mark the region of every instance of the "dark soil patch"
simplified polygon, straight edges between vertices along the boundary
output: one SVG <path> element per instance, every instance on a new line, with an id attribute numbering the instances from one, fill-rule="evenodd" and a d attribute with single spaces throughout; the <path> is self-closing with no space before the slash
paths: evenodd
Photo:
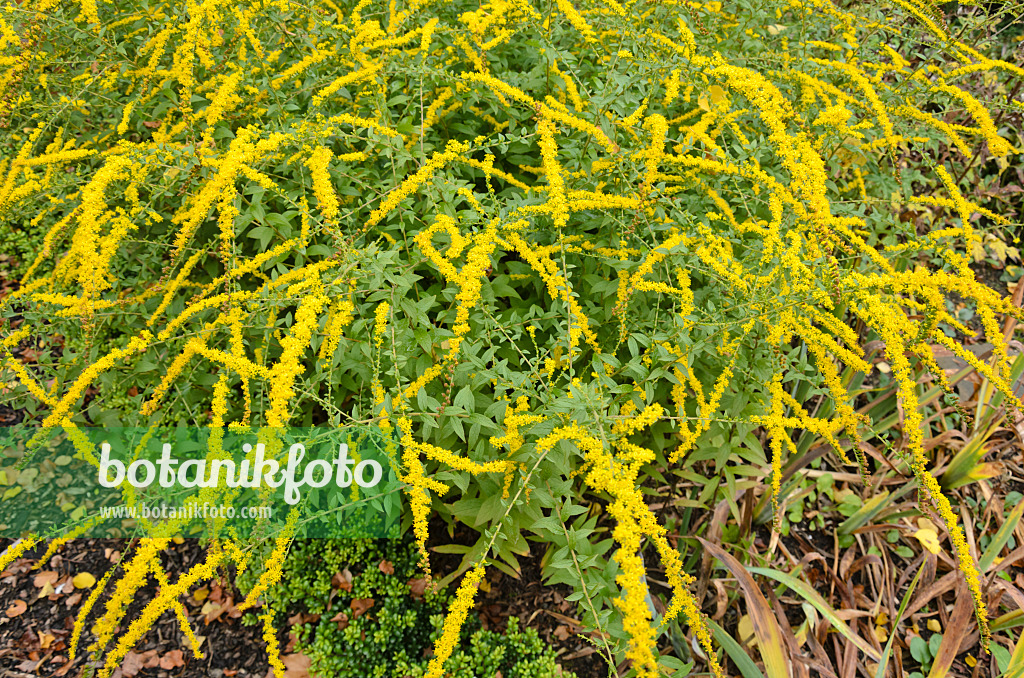
<path id="1" fill-rule="evenodd" d="M 580 678 L 606 678 L 609 674 L 607 664 L 595 650 L 594 646 L 580 635 L 586 635 L 575 603 L 565 600 L 572 592 L 571 588 L 561 584 L 547 585 L 543 584 L 540 563 L 545 551 L 545 544 L 530 542 L 531 552 L 526 556 L 518 556 L 520 576 L 515 578 L 494 568 L 488 569 L 487 578 L 491 590 L 478 593 L 476 611 L 484 628 L 500 632 L 506 629 L 508 617 L 519 617 L 521 628 L 534 628 L 545 642 L 553 648 L 562 667 L 576 674 Z M 477 532 L 461 524 L 457 525 L 451 537 L 443 521 L 433 520 L 430 526 L 431 539 L 428 543 L 428 548 L 443 544 L 472 545 L 479 536 Z M 431 552 L 431 569 L 436 578 L 442 578 L 458 569 L 463 556 Z"/>
<path id="2" fill-rule="evenodd" d="M 120 539 L 78 539 L 68 543 L 40 569 L 33 569 L 45 547 L 36 547 L 10 565 L 0 577 L 0 609 L 18 611 L 17 600 L 24 601 L 27 610 L 14 616 L 0 613 L 0 666 L 10 678 L 34 676 L 81 676 L 90 663 L 88 647 L 94 638 L 88 630 L 83 634 L 75 660 L 69 662 L 69 647 L 76 618 L 93 588 L 74 590 L 60 584 L 77 574 L 87 571 L 98 580 L 127 552 L 130 558 L 131 541 Z M 202 602 L 188 598 L 181 601 L 190 623 L 201 640 L 202 660 L 193 656 L 173 612 L 166 612 L 132 650 L 134 662 L 154 664 L 134 671 L 130 661 L 113 672 L 113 678 L 228 678 L 267 675 L 268 665 L 259 626 L 243 626 L 240 619 L 224 615 L 207 624 Z M 175 573 L 183 572 L 204 557 L 204 550 L 196 540 L 186 540 L 181 544 L 174 544 L 160 559 L 173 581 Z M 151 577 L 149 583 L 137 592 L 127 611 L 126 620 L 134 619 L 146 603 L 155 597 L 157 588 Z M 40 597 L 39 574 L 54 571 L 57 577 L 54 593 Z M 89 627 L 105 608 L 106 595 L 102 595 L 91 611 Z M 121 627 L 114 635 L 115 641 L 127 628 Z M 6 548 L 11 540 L 4 540 L 0 547 Z M 113 590 L 113 578 L 107 590 Z"/>

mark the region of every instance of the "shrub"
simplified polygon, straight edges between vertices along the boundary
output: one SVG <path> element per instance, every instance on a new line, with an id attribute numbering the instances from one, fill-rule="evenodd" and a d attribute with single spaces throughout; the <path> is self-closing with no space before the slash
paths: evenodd
<path id="1" fill-rule="evenodd" d="M 969 361 L 1019 408 L 1006 382 L 1008 359 L 998 317 L 1022 312 L 976 280 L 963 249 L 979 240 L 974 216 L 1004 224 L 1005 217 L 965 198 L 958 163 L 983 149 L 997 158 L 1016 151 L 999 134 L 997 113 L 961 86 L 974 74 L 1019 78 L 1023 70 L 971 48 L 927 2 L 841 8 L 825 0 L 698 2 L 464 0 L 299 4 L 277 1 L 161 3 L 35 0 L 5 7 L 2 24 L 4 117 L 20 150 L 1 166 L 0 211 L 8 224 L 31 220 L 47 228 L 42 248 L 1 313 L 24 322 L 4 329 L 6 350 L 28 337 L 61 335 L 67 348 L 58 362 L 27 367 L 7 355 L 12 401 L 37 410 L 40 426 L 191 423 L 218 427 L 374 423 L 395 437 L 393 462 L 406 484 L 410 525 L 426 564 L 427 519 L 433 512 L 479 529 L 426 674 L 438 678 L 452 654 L 485 567 L 516 571 L 528 535 L 551 544 L 547 575 L 573 582 L 586 623 L 606 633 L 605 655 L 629 658 L 640 677 L 659 672 L 655 639 L 665 624 L 682 615 L 718 674 L 711 642 L 677 551 L 644 501 L 644 484 L 678 476 L 700 480 L 706 502 L 719 484 L 695 470 L 706 461 L 726 480 L 731 463 L 760 467 L 774 498 L 794 430 L 807 430 L 834 447 L 837 463 L 873 466 L 848 454 L 868 429 L 846 385 L 850 374 L 870 371 L 862 346 L 880 339 L 900 392 L 907 438 L 899 453 L 948 527 L 986 639 L 986 615 L 976 568 L 951 505 L 929 470 L 911 358 L 944 380 L 929 346 L 936 343 Z M 111 632 L 122 611 L 112 602 L 96 625 L 106 676 L 155 618 L 224 562 L 248 562 L 244 543 L 213 544 L 206 562 L 179 576 L 115 642 Z M 982 364 L 957 339 L 971 332 L 946 310 L 953 295 L 975 307 L 996 361 Z M 673 594 L 664 616 L 652 619 L 642 548 L 660 560 Z M 114 585 L 113 602 L 132 596 L 164 541 L 147 542 Z M 951 214 L 939 228 L 920 234 L 898 217 L 907 206 L 939 207 Z M 279 537 L 248 604 L 278 578 L 289 539 Z M 610 536 L 596 528 L 595 503 L 617 523 Z M 84 407 L 85 389 L 97 382 L 99 393 Z"/>
<path id="2" fill-rule="evenodd" d="M 311 658 L 311 669 L 315 674 L 337 678 L 368 678 L 390 676 L 419 677 L 425 675 L 429 661 L 427 653 L 442 632 L 443 612 L 451 597 L 444 591 L 428 587 L 418 571 L 418 553 L 412 541 L 367 540 L 301 540 L 294 542 L 282 568 L 283 580 L 266 592 L 268 606 L 282 612 L 318 615 L 320 619 L 301 625 L 296 648 Z M 445 669 L 455 678 L 502 675 L 512 678 L 552 678 L 557 675 L 573 678 L 571 673 L 558 673 L 552 650 L 541 641 L 533 629 L 520 630 L 516 617 L 512 617 L 504 634 L 479 629 L 475 619 L 463 627 L 459 645 Z M 254 585 L 256 576 L 247 575 L 239 582 L 242 587 Z"/>

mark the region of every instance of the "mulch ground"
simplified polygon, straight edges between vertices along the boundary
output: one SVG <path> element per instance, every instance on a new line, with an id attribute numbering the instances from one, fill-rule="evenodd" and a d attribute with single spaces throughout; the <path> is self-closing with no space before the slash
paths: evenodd
<path id="1" fill-rule="evenodd" d="M 75 588 L 74 577 L 87 572 L 97 580 L 129 553 L 133 543 L 120 539 L 79 539 L 68 543 L 42 567 L 37 566 L 45 547 L 35 547 L 0 573 L 0 678 L 86 676 L 97 667 L 87 650 L 94 637 L 87 630 L 81 638 L 76 659 L 68 658 L 74 624 L 93 587 Z M 242 614 L 233 608 L 240 597 L 228 583 L 204 588 L 207 595 L 180 600 L 200 642 L 203 659 L 195 658 L 173 612 L 166 612 L 113 672 L 111 678 L 239 678 L 268 676 L 269 667 L 260 625 L 244 625 Z M 582 624 L 574 617 L 575 605 L 564 599 L 571 592 L 565 587 L 543 586 L 540 575 L 541 550 L 521 559 L 522 575 L 518 580 L 496 571 L 489 574 L 490 591 L 479 593 L 477 609 L 483 627 L 503 631 L 510 616 L 518 616 L 524 627 L 532 627 L 559 654 L 559 664 L 583 678 L 599 678 L 607 675 L 607 669 L 588 641 L 578 635 Z M 161 560 L 171 579 L 201 559 L 205 551 L 195 539 L 172 545 Z M 131 621 L 158 590 L 152 577 L 130 604 L 126 618 Z M 437 554 L 434 570 L 439 577 L 456 568 L 459 560 Z M 286 678 L 306 678 L 300 663 L 290 663 Z M 105 607 L 102 596 L 90 613 L 88 628 Z M 280 629 L 279 644 L 287 649 L 290 640 L 288 629 Z M 0 540 L 0 550 L 7 548 L 11 540 Z M 113 637 L 117 639 L 126 629 L 120 627 Z"/>

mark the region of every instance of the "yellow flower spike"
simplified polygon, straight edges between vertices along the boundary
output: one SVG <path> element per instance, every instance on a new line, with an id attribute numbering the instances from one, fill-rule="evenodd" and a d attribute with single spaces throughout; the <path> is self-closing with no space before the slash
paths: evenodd
<path id="1" fill-rule="evenodd" d="M 433 656 L 428 665 L 424 678 L 442 678 L 444 674 L 444 664 L 451 655 L 458 642 L 460 631 L 472 607 L 477 589 L 485 573 L 484 565 L 479 565 L 465 575 L 451 604 L 444 622 L 442 634 L 435 643 L 433 650 Z"/>

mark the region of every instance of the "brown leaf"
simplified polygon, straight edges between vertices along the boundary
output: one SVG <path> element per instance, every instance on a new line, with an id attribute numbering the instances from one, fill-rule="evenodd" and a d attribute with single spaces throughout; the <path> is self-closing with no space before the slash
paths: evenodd
<path id="1" fill-rule="evenodd" d="M 23 349 L 20 353 L 20 360 L 24 363 L 28 363 L 37 362 L 40 355 L 41 355 L 41 351 L 30 347 Z"/>
<path id="2" fill-rule="evenodd" d="M 34 587 L 41 588 L 47 584 L 54 585 L 59 578 L 59 574 L 55 571 L 42 571 L 36 575 L 33 581 Z"/>
<path id="3" fill-rule="evenodd" d="M 65 601 L 65 606 L 69 609 L 74 606 L 81 602 L 83 596 L 81 592 L 76 592 L 68 597 Z"/>
<path id="4" fill-rule="evenodd" d="M 382 560 L 379 564 L 378 568 L 383 574 L 390 575 L 394 574 L 394 567 L 391 562 L 386 560 Z"/>
<path id="5" fill-rule="evenodd" d="M 776 619 L 768 603 L 753 577 L 739 561 L 720 547 L 703 539 L 698 538 L 708 554 L 718 559 L 736 579 L 744 596 L 759 651 L 765 664 L 765 674 L 770 678 L 789 675 L 790 658 Z"/>
<path id="6" fill-rule="evenodd" d="M 310 658 L 303 654 L 299 653 L 282 655 L 281 659 L 286 669 L 284 674 L 285 678 L 309 678 L 309 670 L 311 663 Z"/>
<path id="7" fill-rule="evenodd" d="M 320 620 L 320 614 L 312 614 L 300 612 L 287 619 L 289 626 L 301 625 L 308 623 L 314 623 Z"/>
<path id="8" fill-rule="evenodd" d="M 142 121 L 144 126 L 150 129 L 158 129 L 161 125 L 161 121 Z"/>
<path id="9" fill-rule="evenodd" d="M 51 646 L 56 639 L 55 636 L 47 632 L 40 633 L 39 640 L 41 649 L 50 649 Z"/>
<path id="10" fill-rule="evenodd" d="M 338 623 L 338 629 L 343 630 L 348 627 L 349 619 L 348 614 L 341 612 L 332 617 L 329 621 Z"/>
<path id="11" fill-rule="evenodd" d="M 357 618 L 374 606 L 375 601 L 371 598 L 364 599 L 354 599 L 351 603 L 351 608 L 353 612 L 353 618 Z"/>
<path id="12" fill-rule="evenodd" d="M 553 634 L 558 640 L 563 641 L 567 640 L 571 636 L 567 626 L 563 625 L 558 625 L 554 631 Z"/>
<path id="13" fill-rule="evenodd" d="M 348 593 L 352 591 L 352 585 L 353 575 L 347 568 L 339 572 L 335 573 L 332 577 L 331 581 L 332 587 L 337 588 Z"/>
<path id="14" fill-rule="evenodd" d="M 18 600 L 13 601 L 6 611 L 7 617 L 12 618 L 19 616 L 27 610 L 27 603 L 23 600 L 18 599 Z"/>
<path id="15" fill-rule="evenodd" d="M 159 663 L 160 669 L 169 670 L 183 666 L 184 666 L 184 659 L 182 650 L 176 649 L 168 652 L 161 657 Z"/>
<path id="16" fill-rule="evenodd" d="M 204 620 L 206 625 L 207 625 L 216 620 L 226 612 L 227 608 L 221 604 L 208 601 L 201 607 L 201 613 L 205 615 Z"/>
<path id="17" fill-rule="evenodd" d="M 157 653 L 157 649 L 152 649 L 141 654 L 144 660 L 143 668 L 155 668 L 159 666 L 162 658 Z"/>
<path id="18" fill-rule="evenodd" d="M 410 588 L 410 594 L 414 599 L 419 600 L 423 599 L 428 583 L 428 578 L 412 578 L 407 583 Z"/>
<path id="19" fill-rule="evenodd" d="M 143 668 L 144 660 L 142 655 L 129 651 L 122 661 L 121 669 L 123 675 L 127 678 L 132 678 L 138 674 Z"/>

